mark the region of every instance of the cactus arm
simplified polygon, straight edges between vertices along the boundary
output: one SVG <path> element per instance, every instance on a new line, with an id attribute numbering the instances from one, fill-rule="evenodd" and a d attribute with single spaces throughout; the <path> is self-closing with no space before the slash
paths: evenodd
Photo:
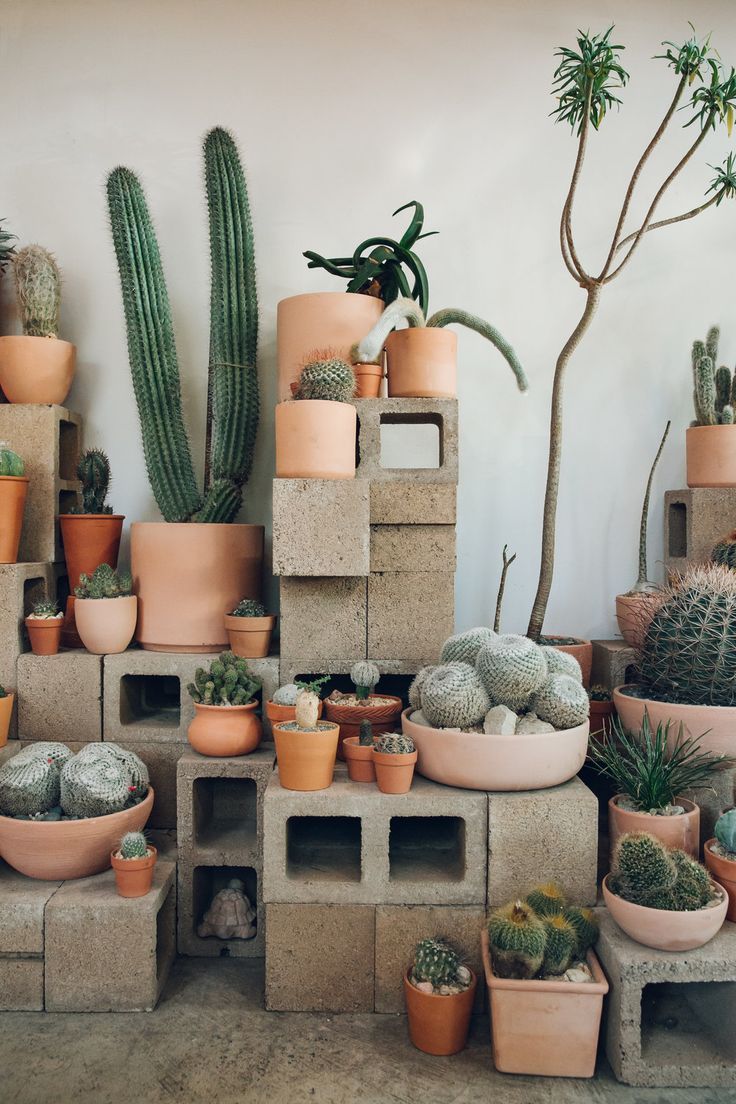
<path id="1" fill-rule="evenodd" d="M 716 403 L 716 410 L 718 414 L 722 413 L 724 409 L 730 402 L 732 381 L 730 368 L 724 366 L 720 366 L 715 373 Z"/>
<path id="2" fill-rule="evenodd" d="M 694 368 L 695 388 L 695 408 L 698 426 L 716 425 L 718 421 L 716 413 L 716 390 L 713 363 L 709 356 L 705 355 L 699 358 Z"/>
<path id="3" fill-rule="evenodd" d="M 643 503 L 640 523 L 638 579 L 632 590 L 633 594 L 653 589 L 648 580 L 647 559 L 647 540 L 648 518 L 651 489 L 654 475 L 664 448 L 665 443 L 672 423 L 668 420 L 648 476 Z"/>
<path id="4" fill-rule="evenodd" d="M 402 297 L 396 299 L 387 306 L 369 333 L 362 339 L 357 348 L 357 363 L 374 363 L 379 356 L 388 336 L 401 321 L 406 321 L 410 327 L 422 327 L 426 324 L 424 314 L 418 303 L 409 297 Z"/>
<path id="5" fill-rule="evenodd" d="M 710 358 L 714 366 L 718 360 L 718 351 L 720 336 L 720 328 L 715 325 L 710 327 L 707 333 L 705 345 L 705 352 Z"/>
<path id="6" fill-rule="evenodd" d="M 468 312 L 453 308 L 448 308 L 437 312 L 430 317 L 427 322 L 427 327 L 443 327 L 453 323 L 462 325 L 474 331 L 492 343 L 498 350 L 507 362 L 516 378 L 518 389 L 522 392 L 528 391 L 528 380 L 512 346 L 505 339 L 496 328 L 484 320 Z"/>
<path id="7" fill-rule="evenodd" d="M 239 510 L 242 503 L 242 490 L 230 480 L 224 479 L 216 479 L 211 484 L 201 509 L 193 516 L 192 520 L 202 523 L 225 523 L 232 522 Z"/>

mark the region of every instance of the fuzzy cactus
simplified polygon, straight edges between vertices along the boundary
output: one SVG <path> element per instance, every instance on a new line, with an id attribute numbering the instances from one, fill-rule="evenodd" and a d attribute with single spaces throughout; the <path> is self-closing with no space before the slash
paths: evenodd
<path id="1" fill-rule="evenodd" d="M 78 462 L 76 470 L 77 478 L 81 484 L 82 505 L 74 508 L 69 512 L 79 514 L 112 514 L 112 507 L 106 503 L 110 480 L 110 464 L 107 456 L 101 449 L 89 449 L 82 453 Z"/>
<path id="2" fill-rule="evenodd" d="M 380 672 L 378 666 L 369 660 L 360 660 L 352 666 L 350 673 L 350 677 L 355 687 L 356 697 L 361 700 L 367 699 L 369 695 L 380 679 Z"/>
<path id="3" fill-rule="evenodd" d="M 717 367 L 720 330 L 715 326 L 709 329 L 705 345 L 700 341 L 694 341 L 692 349 L 692 363 L 694 386 L 695 426 L 709 426 L 721 424 L 733 424 L 736 401 L 736 378 L 726 366 Z"/>
<path id="4" fill-rule="evenodd" d="M 79 585 L 75 587 L 75 597 L 83 599 L 103 599 L 125 597 L 130 596 L 132 592 L 132 576 L 126 572 L 119 573 L 106 562 L 97 566 L 91 576 L 81 572 Z"/>
<path id="5" fill-rule="evenodd" d="M 431 673 L 436 669 L 436 665 L 426 665 L 420 669 L 410 684 L 408 690 L 408 698 L 410 706 L 415 710 L 419 710 L 423 707 L 421 697 L 424 684 Z"/>
<path id="6" fill-rule="evenodd" d="M 4 274 L 5 270 L 15 254 L 15 248 L 11 243 L 17 240 L 16 236 L 4 229 L 2 225 L 6 220 L 0 218 L 0 277 Z"/>
<path id="7" fill-rule="evenodd" d="M 274 692 L 272 700 L 274 704 L 278 705 L 291 707 L 296 705 L 297 697 L 300 691 L 300 687 L 295 683 L 288 683 L 279 688 Z"/>
<path id="8" fill-rule="evenodd" d="M 567 904 L 566 896 L 561 886 L 555 882 L 548 882 L 535 887 L 526 897 L 526 903 L 533 909 L 536 914 L 542 918 L 556 914 L 565 908 Z"/>
<path id="9" fill-rule="evenodd" d="M 488 919 L 488 937 L 493 969 L 496 976 L 502 978 L 525 979 L 533 978 L 542 966 L 547 938 L 547 931 L 543 920 L 539 918 L 529 905 L 518 899 L 494 911 Z"/>
<path id="10" fill-rule="evenodd" d="M 21 457 L 4 442 L 0 442 L 0 476 L 8 476 L 17 477 L 25 475 L 24 463 Z"/>
<path id="11" fill-rule="evenodd" d="M 351 402 L 355 394 L 356 386 L 354 367 L 340 357 L 327 351 L 323 353 L 317 351 L 309 356 L 301 372 L 295 398 L 303 400 L 326 400 L 347 403 Z"/>
<path id="12" fill-rule="evenodd" d="M 359 746 L 372 747 L 374 743 L 373 727 L 371 723 L 367 718 L 360 721 L 359 736 Z"/>
<path id="13" fill-rule="evenodd" d="M 147 794 L 149 787 L 149 773 L 146 764 L 136 753 L 122 747 L 114 741 L 103 741 L 105 742 L 88 744 L 78 753 L 78 758 L 87 759 L 93 759 L 106 758 L 116 763 L 124 773 L 128 784 L 129 800 L 140 800 Z"/>
<path id="14" fill-rule="evenodd" d="M 261 680 L 251 674 L 244 659 L 236 656 L 231 652 L 222 652 L 210 665 L 209 672 L 202 668 L 196 668 L 194 682 L 188 685 L 187 689 L 195 704 L 224 707 L 245 705 L 250 703 L 261 686 Z"/>
<path id="15" fill-rule="evenodd" d="M 421 306 L 410 297 L 399 297 L 388 304 L 380 317 L 371 330 L 358 344 L 355 353 L 356 363 L 375 363 L 380 356 L 387 338 L 402 322 L 411 328 L 423 328 L 425 324 L 425 316 Z"/>
<path id="16" fill-rule="evenodd" d="M 548 675 L 563 674 L 575 679 L 582 684 L 582 671 L 579 663 L 575 657 L 551 645 L 542 645 L 541 649 L 546 659 Z"/>
<path id="17" fill-rule="evenodd" d="M 736 531 L 732 531 L 721 539 L 714 547 L 711 556 L 712 562 L 728 568 L 731 570 L 736 570 Z"/>
<path id="18" fill-rule="evenodd" d="M 595 914 L 592 909 L 569 906 L 563 909 L 564 914 L 575 930 L 577 939 L 576 954 L 578 958 L 583 959 L 587 953 L 588 949 L 594 945 L 598 937 L 599 931 L 599 924 Z"/>
<path id="19" fill-rule="evenodd" d="M 303 731 L 314 731 L 318 730 L 319 699 L 318 695 L 312 691 L 301 689 L 297 697 L 296 702 L 295 722 L 298 728 Z"/>
<path id="20" fill-rule="evenodd" d="M 526 709 L 532 697 L 544 684 L 548 675 L 546 658 L 540 647 L 528 638 L 512 634 L 502 634 L 481 648 L 477 656 L 476 667 L 492 705 L 502 704 L 517 712 Z"/>
<path id="21" fill-rule="evenodd" d="M 424 681 L 421 690 L 421 709 L 430 725 L 436 728 L 455 728 L 466 729 L 480 722 L 491 707 L 489 697 L 477 671 L 467 664 L 457 662 L 434 667 Z"/>
<path id="22" fill-rule="evenodd" d="M 448 941 L 442 938 L 427 938 L 422 940 L 416 945 L 412 970 L 412 978 L 418 982 L 431 982 L 434 987 L 438 988 L 443 985 L 450 985 L 457 982 L 458 970 L 461 964 L 460 957 L 458 953 Z"/>
<path id="23" fill-rule="evenodd" d="M 50 759 L 55 762 L 60 769 L 73 755 L 70 749 L 62 743 L 55 741 L 40 741 L 26 745 L 15 757 L 15 762 L 35 758 Z"/>
<path id="24" fill-rule="evenodd" d="M 266 616 L 266 609 L 260 602 L 251 598 L 243 598 L 234 609 L 230 611 L 230 616 L 245 617 L 254 617 L 258 618 Z"/>
<path id="25" fill-rule="evenodd" d="M 721 814 L 715 824 L 715 837 L 722 849 L 730 854 L 736 854 L 736 808 L 732 808 Z"/>
<path id="26" fill-rule="evenodd" d="M 60 796 L 60 778 L 59 763 L 50 757 L 41 755 L 25 756 L 19 754 L 8 760 L 0 768 L 0 814 L 7 816 L 25 816 L 46 812 L 59 804 Z"/>
<path id="27" fill-rule="evenodd" d="M 481 648 L 495 640 L 498 636 L 490 627 L 480 626 L 452 636 L 443 644 L 440 656 L 440 663 L 462 662 L 474 666 Z"/>
<path id="28" fill-rule="evenodd" d="M 98 817 L 121 811 L 128 804 L 131 795 L 128 775 L 119 763 L 108 757 L 85 757 L 76 755 L 63 765 L 60 777 L 60 804 L 67 815 L 79 818 Z"/>
<path id="29" fill-rule="evenodd" d="M 558 674 L 550 676 L 533 696 L 530 702 L 530 708 L 542 720 L 553 724 L 555 728 L 560 730 L 573 728 L 583 723 L 588 718 L 590 709 L 590 700 L 585 689 L 577 679 L 568 675 Z"/>
<path id="30" fill-rule="evenodd" d="M 53 256 L 45 249 L 37 245 L 29 245 L 16 253 L 12 263 L 18 307 L 24 335 L 51 338 L 58 337 L 61 284 L 60 271 Z"/>
<path id="31" fill-rule="evenodd" d="M 546 929 L 546 938 L 542 972 L 549 975 L 561 975 L 568 969 L 577 949 L 577 933 L 572 923 L 561 911 L 550 916 L 545 917 L 543 921 Z"/>
<path id="32" fill-rule="evenodd" d="M 133 831 L 125 833 L 121 840 L 118 853 L 119 858 L 124 860 L 143 859 L 148 856 L 149 850 L 145 836 L 142 831 Z"/>
<path id="33" fill-rule="evenodd" d="M 375 750 L 380 753 L 394 755 L 392 754 L 401 755 L 413 754 L 416 750 L 413 740 L 408 736 L 398 733 L 384 733 L 378 737 L 374 744 Z"/>

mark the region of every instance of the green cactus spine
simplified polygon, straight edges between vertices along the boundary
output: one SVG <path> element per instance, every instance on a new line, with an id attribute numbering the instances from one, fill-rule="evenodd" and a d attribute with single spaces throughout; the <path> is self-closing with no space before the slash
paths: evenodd
<path id="1" fill-rule="evenodd" d="M 18 307 L 24 335 L 54 338 L 58 336 L 59 324 L 61 276 L 54 257 L 45 249 L 37 245 L 30 245 L 16 253 L 13 262 L 13 269 Z"/>
<path id="2" fill-rule="evenodd" d="M 415 981 L 420 982 L 431 982 L 435 988 L 456 982 L 460 959 L 458 954 L 448 941 L 442 938 L 428 938 L 419 942 L 416 946 L 412 973 Z"/>
<path id="3" fill-rule="evenodd" d="M 663 894 L 673 890 L 677 879 L 677 869 L 670 854 L 657 839 L 646 833 L 632 833 L 622 836 L 618 844 L 612 877 L 614 892 L 634 903 L 659 908 L 650 902 L 661 899 Z"/>
<path id="4" fill-rule="evenodd" d="M 354 396 L 356 386 L 354 368 L 346 361 L 328 351 L 324 353 L 316 352 L 309 357 L 302 370 L 295 398 L 303 400 L 323 400 L 350 403 Z"/>
<path id="5" fill-rule="evenodd" d="M 715 838 L 723 849 L 730 854 L 736 853 L 736 807 L 723 813 L 716 822 L 715 827 Z"/>
<path id="6" fill-rule="evenodd" d="M 371 723 L 368 719 L 363 719 L 360 724 L 359 735 L 359 746 L 372 747 L 374 743 L 373 729 Z"/>
<path id="7" fill-rule="evenodd" d="M 375 740 L 374 748 L 378 752 L 384 754 L 411 754 L 415 752 L 415 746 L 413 741 L 410 736 L 405 736 L 399 733 L 384 733 Z"/>
<path id="8" fill-rule="evenodd" d="M 567 900 L 564 891 L 557 882 L 548 882 L 535 887 L 526 897 L 526 902 L 540 918 L 557 914 L 567 906 Z"/>
<path id="9" fill-rule="evenodd" d="M 132 592 L 132 578 L 130 573 L 123 572 L 119 573 L 106 563 L 97 566 L 91 576 L 83 572 L 80 576 L 80 583 L 75 589 L 75 597 L 85 599 L 100 599 L 124 597 L 130 596 Z"/>
<path id="10" fill-rule="evenodd" d="M 126 860 L 135 859 L 143 859 L 147 857 L 149 849 L 147 843 L 144 833 L 140 831 L 133 831 L 125 834 L 121 840 L 119 850 L 119 857 Z"/>
<path id="11" fill-rule="evenodd" d="M 564 909 L 564 914 L 575 930 L 577 939 L 576 956 L 583 959 L 588 951 L 595 943 L 598 937 L 599 929 L 598 921 L 592 909 L 572 906 Z"/>
<path id="12" fill-rule="evenodd" d="M 82 506 L 73 512 L 84 514 L 112 514 L 112 507 L 106 504 L 110 480 L 110 464 L 107 456 L 101 449 L 88 449 L 80 457 L 76 471 L 77 477 L 81 484 Z"/>
<path id="13" fill-rule="evenodd" d="M 494 911 L 488 921 L 488 936 L 494 974 L 502 978 L 527 979 L 534 977 L 542 966 L 547 938 L 547 931 L 544 923 L 524 901 L 516 900 Z"/>
<path id="14" fill-rule="evenodd" d="M 8 446 L 4 443 L 0 443 L 0 476 L 9 476 L 16 477 L 23 476 L 25 472 L 24 462 L 20 456 Z"/>
<path id="15" fill-rule="evenodd" d="M 542 967 L 542 973 L 552 975 L 562 975 L 569 968 L 577 947 L 577 933 L 571 922 L 563 913 L 561 912 L 544 918 L 544 923 L 546 930 L 546 939 L 544 957 Z"/>

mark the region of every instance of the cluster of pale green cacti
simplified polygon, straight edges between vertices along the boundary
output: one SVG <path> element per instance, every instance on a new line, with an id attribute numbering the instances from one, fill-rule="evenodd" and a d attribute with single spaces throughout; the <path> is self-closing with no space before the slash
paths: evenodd
<path id="1" fill-rule="evenodd" d="M 239 706 L 249 704 L 261 688 L 263 682 L 249 671 L 246 660 L 230 651 L 221 653 L 216 659 L 211 662 L 209 670 L 197 668 L 193 682 L 188 685 L 187 689 L 194 702 L 201 705 L 222 707 Z"/>
<path id="2" fill-rule="evenodd" d="M 299 400 L 323 400 L 350 403 L 355 396 L 356 386 L 355 372 L 351 364 L 330 350 L 312 352 L 307 358 L 301 372 L 294 397 Z"/>
<path id="3" fill-rule="evenodd" d="M 561 887 L 556 882 L 537 886 L 525 899 L 517 899 L 494 911 L 489 918 L 487 928 L 493 970 L 496 976 L 521 980 L 538 976 L 561 976 L 573 963 L 584 959 L 589 948 L 593 946 L 598 936 L 598 922 L 592 910 L 570 905 Z"/>
<path id="4" fill-rule="evenodd" d="M 708 426 L 734 423 L 734 407 L 736 403 L 736 377 L 726 365 L 718 366 L 718 347 L 720 335 L 719 327 L 714 326 L 709 329 L 705 343 L 696 339 L 692 347 L 692 362 L 694 381 L 695 426 Z"/>
<path id="5" fill-rule="evenodd" d="M 613 893 L 632 903 L 664 911 L 695 911 L 705 907 L 716 897 L 716 890 L 707 870 L 683 851 L 678 849 L 668 850 L 658 839 L 644 832 L 626 834 L 619 840 L 608 884 Z"/>
<path id="6" fill-rule="evenodd" d="M 75 589 L 75 597 L 83 599 L 100 599 L 126 597 L 132 595 L 132 575 L 127 572 L 118 572 L 107 563 L 99 564 L 91 575 L 81 572 L 79 585 Z"/>

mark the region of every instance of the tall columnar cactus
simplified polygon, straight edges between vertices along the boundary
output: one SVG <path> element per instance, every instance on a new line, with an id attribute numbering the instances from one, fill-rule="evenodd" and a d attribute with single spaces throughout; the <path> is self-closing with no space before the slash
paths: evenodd
<path id="1" fill-rule="evenodd" d="M 723 813 L 716 822 L 715 827 L 715 837 L 723 849 L 731 854 L 736 853 L 736 807 Z"/>
<path id="2" fill-rule="evenodd" d="M 441 665 L 432 669 L 424 681 L 420 693 L 422 711 L 430 725 L 436 728 L 455 728 L 466 729 L 480 722 L 491 707 L 491 702 L 478 672 L 468 664 L 458 662 Z"/>
<path id="3" fill-rule="evenodd" d="M 736 378 L 726 366 L 717 366 L 720 329 L 714 325 L 708 332 L 705 344 L 696 340 L 692 348 L 692 362 L 694 382 L 695 425 L 704 426 L 723 424 L 733 424 L 736 401 Z"/>
<path id="4" fill-rule="evenodd" d="M 542 966 L 547 938 L 545 924 L 525 902 L 518 900 L 494 911 L 488 919 L 488 934 L 493 970 L 497 977 L 519 979 L 533 978 Z"/>
<path id="5" fill-rule="evenodd" d="M 528 638 L 512 634 L 502 634 L 482 647 L 477 656 L 476 667 L 490 699 L 493 704 L 503 704 L 516 711 L 526 708 L 533 694 L 541 688 L 547 679 L 548 671 L 545 656 L 540 647 Z"/>
<path id="6" fill-rule="evenodd" d="M 354 368 L 342 358 L 327 351 L 310 354 L 301 372 L 295 397 L 302 400 L 324 400 L 350 403 L 355 394 L 356 386 Z"/>
<path id="7" fill-rule="evenodd" d="M 95 448 L 84 451 L 77 464 L 76 475 L 81 484 L 82 503 L 80 508 L 74 512 L 85 514 L 112 514 L 112 507 L 106 503 L 110 480 L 110 462 L 104 451 Z"/>
<path id="8" fill-rule="evenodd" d="M 420 982 L 431 982 L 435 988 L 456 982 L 461 957 L 448 941 L 442 938 L 427 938 L 419 942 L 416 947 L 412 972 L 414 980 Z"/>
<path id="9" fill-rule="evenodd" d="M 480 626 L 449 637 L 442 646 L 440 657 L 440 662 L 444 664 L 454 662 L 460 662 L 475 665 L 478 654 L 482 647 L 496 639 L 496 633 L 490 627 Z"/>
<path id="10" fill-rule="evenodd" d="M 370 693 L 380 680 L 380 672 L 378 666 L 370 660 L 360 660 L 352 666 L 350 673 L 350 677 L 355 687 L 356 697 L 361 700 L 367 699 Z"/>
<path id="11" fill-rule="evenodd" d="M 13 269 L 18 307 L 24 335 L 54 338 L 58 337 L 61 287 L 61 274 L 54 258 L 46 249 L 36 245 L 29 245 L 16 253 L 13 262 Z"/>
<path id="12" fill-rule="evenodd" d="M 210 665 L 209 672 L 200 667 L 196 669 L 194 682 L 189 684 L 187 689 L 195 703 L 211 706 L 238 706 L 250 703 L 261 686 L 261 680 L 251 674 L 244 659 L 236 656 L 231 652 L 223 652 Z"/>
<path id="13" fill-rule="evenodd" d="M 0 442 L 0 476 L 11 476 L 16 477 L 24 475 L 25 471 L 24 463 L 21 457 L 4 442 Z"/>

